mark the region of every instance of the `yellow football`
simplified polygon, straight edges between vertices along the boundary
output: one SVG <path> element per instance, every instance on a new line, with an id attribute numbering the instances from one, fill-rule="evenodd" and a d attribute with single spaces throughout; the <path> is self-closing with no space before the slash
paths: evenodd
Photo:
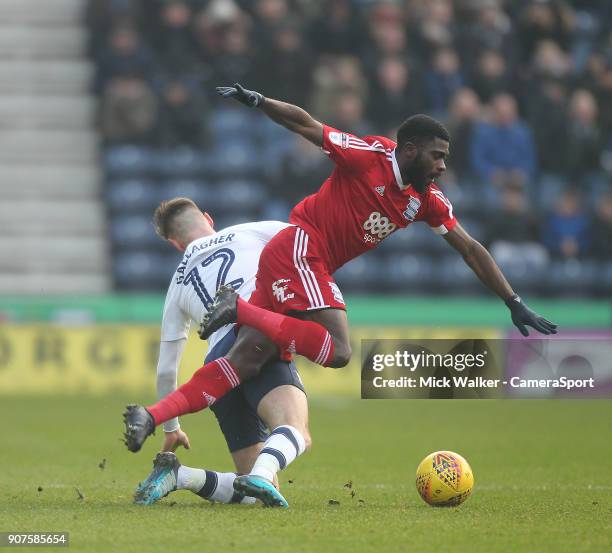
<path id="1" fill-rule="evenodd" d="M 456 506 L 464 502 L 471 495 L 474 484 L 474 477 L 471 467 L 463 457 L 451 451 L 438 451 L 428 455 L 418 466 L 416 474 L 416 486 L 420 495 L 425 502 L 433 506 Z"/>

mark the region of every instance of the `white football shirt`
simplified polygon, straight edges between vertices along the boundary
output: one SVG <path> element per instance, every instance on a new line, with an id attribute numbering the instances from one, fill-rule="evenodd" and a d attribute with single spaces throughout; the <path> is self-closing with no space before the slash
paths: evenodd
<path id="1" fill-rule="evenodd" d="M 231 284 L 243 300 L 248 300 L 255 288 L 255 281 L 260 254 L 267 243 L 279 232 L 291 225 L 275 221 L 264 221 L 231 226 L 211 235 L 195 240 L 187 246 L 184 255 L 173 276 L 166 296 L 161 331 L 161 341 L 173 341 L 187 338 L 192 319 L 198 326 L 214 299 L 217 289 L 224 284 Z M 210 351 L 227 333 L 233 325 L 227 325 L 212 334 L 208 341 Z"/>

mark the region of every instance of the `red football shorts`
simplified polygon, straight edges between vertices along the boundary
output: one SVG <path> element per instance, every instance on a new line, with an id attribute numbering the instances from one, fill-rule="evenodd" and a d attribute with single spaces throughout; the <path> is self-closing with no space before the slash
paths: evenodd
<path id="1" fill-rule="evenodd" d="M 281 231 L 265 246 L 260 257 L 255 289 L 250 298 L 249 302 L 260 307 L 283 314 L 295 311 L 303 312 L 326 308 L 346 309 L 342 295 L 334 279 L 330 276 L 320 255 L 315 241 L 311 240 L 304 230 L 296 226 L 291 226 Z"/>

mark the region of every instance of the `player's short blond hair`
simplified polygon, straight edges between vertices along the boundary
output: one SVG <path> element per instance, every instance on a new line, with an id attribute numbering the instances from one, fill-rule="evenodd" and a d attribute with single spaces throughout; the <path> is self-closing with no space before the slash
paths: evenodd
<path id="1" fill-rule="evenodd" d="M 165 239 L 176 238 L 178 231 L 177 218 L 189 209 L 193 209 L 200 210 L 193 200 L 183 197 L 178 197 L 168 200 L 163 200 L 154 212 L 153 221 L 156 233 L 161 237 Z"/>

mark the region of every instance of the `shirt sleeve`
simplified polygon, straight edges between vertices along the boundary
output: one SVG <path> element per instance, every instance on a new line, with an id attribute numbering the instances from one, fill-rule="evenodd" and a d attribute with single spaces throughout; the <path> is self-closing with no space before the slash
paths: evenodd
<path id="1" fill-rule="evenodd" d="M 457 225 L 457 220 L 453 213 L 453 208 L 451 203 L 439 189 L 435 188 L 430 190 L 428 206 L 427 212 L 425 218 L 425 222 L 438 234 L 443 235 L 452 230 Z"/>
<path id="2" fill-rule="evenodd" d="M 164 341 L 160 342 L 160 349 L 157 368 L 157 391 L 158 399 L 161 399 L 177 389 L 178 370 L 180 361 L 186 341 L 185 339 L 171 341 Z M 165 422 L 163 426 L 165 432 L 173 432 L 180 428 L 178 418 L 174 418 Z"/>
<path id="3" fill-rule="evenodd" d="M 170 341 L 182 339 L 187 339 L 191 322 L 190 316 L 184 312 L 180 305 L 180 300 L 176 284 L 172 282 L 168 290 L 164 307 L 161 329 L 161 341 Z"/>
<path id="4" fill-rule="evenodd" d="M 354 171 L 362 171 L 374 162 L 381 154 L 385 155 L 386 151 L 384 145 L 379 141 L 375 139 L 370 143 L 349 133 L 342 132 L 330 126 L 324 125 L 322 150 L 339 166 Z"/>

